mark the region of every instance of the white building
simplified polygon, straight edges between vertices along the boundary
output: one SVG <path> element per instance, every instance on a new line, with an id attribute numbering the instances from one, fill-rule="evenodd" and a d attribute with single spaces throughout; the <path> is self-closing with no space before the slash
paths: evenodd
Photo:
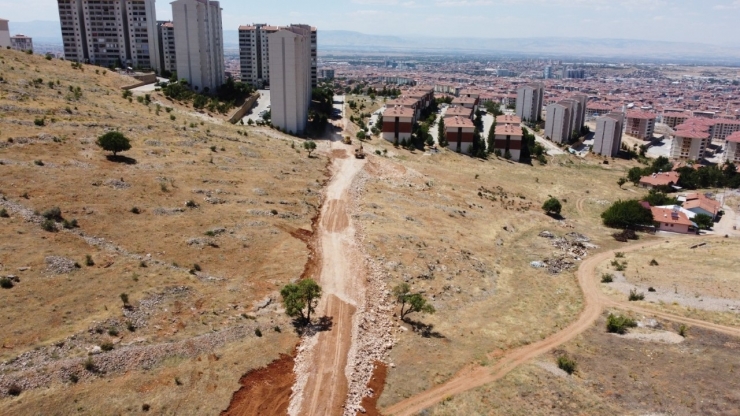
<path id="1" fill-rule="evenodd" d="M 569 143 L 570 134 L 571 106 L 563 102 L 550 104 L 546 108 L 546 112 L 545 135 L 546 139 L 559 143 Z"/>
<path id="2" fill-rule="evenodd" d="M 32 38 L 21 34 L 16 35 L 11 37 L 11 49 L 19 51 L 33 51 L 33 43 Z"/>
<path id="3" fill-rule="evenodd" d="M 536 122 L 540 120 L 541 116 L 544 93 L 544 85 L 540 83 L 534 83 L 523 86 L 517 90 L 516 115 L 524 121 L 531 121 Z"/>
<path id="4" fill-rule="evenodd" d="M 740 132 L 737 132 L 730 135 L 726 138 L 727 143 L 724 156 L 726 162 L 733 163 L 737 165 L 740 164 Z"/>
<path id="5" fill-rule="evenodd" d="M 193 89 L 200 92 L 214 91 L 225 82 L 224 57 L 222 35 L 223 33 L 220 2 L 207 0 L 176 0 L 171 3 L 174 29 L 177 70 L 178 79 L 186 79 Z"/>
<path id="6" fill-rule="evenodd" d="M 269 35 L 278 31 L 284 28 L 289 28 L 293 26 L 304 26 L 302 25 L 292 25 L 287 27 L 271 26 L 267 24 L 254 24 L 250 26 L 239 26 L 239 33 L 240 63 L 240 71 L 241 81 L 252 85 L 259 88 L 269 85 L 270 79 L 270 66 Z M 317 61 L 316 57 L 317 45 L 317 28 L 311 28 L 311 69 L 312 87 L 317 86 Z"/>
<path id="7" fill-rule="evenodd" d="M 155 0 L 57 0 L 66 60 L 85 62 L 102 66 L 126 66 L 159 69 L 158 34 L 156 24 Z"/>
<path id="8" fill-rule="evenodd" d="M 171 73 L 177 71 L 176 51 L 174 29 L 173 23 L 168 21 L 161 21 L 157 23 L 159 34 L 159 44 L 160 66 L 162 71 L 166 71 Z"/>
<path id="9" fill-rule="evenodd" d="M 4 49 L 11 46 L 10 34 L 9 29 L 8 20 L 4 19 L 0 19 L 0 48 Z"/>
<path id="10" fill-rule="evenodd" d="M 611 157 L 616 157 L 621 147 L 622 138 L 624 123 L 624 113 L 620 112 L 611 112 L 602 117 L 599 117 L 596 122 L 596 129 L 594 138 L 593 153 Z"/>
<path id="11" fill-rule="evenodd" d="M 311 85 L 311 27 L 306 25 L 291 25 L 268 35 L 270 62 L 271 112 L 272 124 L 288 132 L 292 132 L 296 134 L 303 132 L 306 126 L 312 90 Z"/>

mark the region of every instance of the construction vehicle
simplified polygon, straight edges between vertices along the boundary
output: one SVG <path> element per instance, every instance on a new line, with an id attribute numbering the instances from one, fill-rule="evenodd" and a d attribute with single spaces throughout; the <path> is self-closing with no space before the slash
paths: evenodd
<path id="1" fill-rule="evenodd" d="M 366 155 L 361 144 L 360 147 L 355 149 L 355 157 L 358 159 L 364 159 Z"/>
<path id="2" fill-rule="evenodd" d="M 352 140 L 351 140 L 350 136 L 345 136 L 343 142 L 343 143 L 347 145 L 351 145 L 352 144 Z"/>

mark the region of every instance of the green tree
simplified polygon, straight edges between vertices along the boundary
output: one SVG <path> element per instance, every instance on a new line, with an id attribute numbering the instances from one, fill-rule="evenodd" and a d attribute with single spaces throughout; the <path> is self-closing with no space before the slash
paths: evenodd
<path id="1" fill-rule="evenodd" d="M 311 322 L 311 314 L 314 312 L 322 294 L 322 289 L 313 279 L 306 279 L 294 284 L 289 284 L 281 289 L 281 294 L 286 313 L 289 317 L 299 318 L 303 323 L 307 324 Z"/>
<path id="2" fill-rule="evenodd" d="M 642 199 L 647 202 L 652 206 L 678 205 L 678 199 L 670 197 L 666 194 L 657 190 L 653 189 L 649 191 L 648 195 Z"/>
<path id="3" fill-rule="evenodd" d="M 496 118 L 494 114 L 494 120 L 492 125 L 489 131 L 487 139 L 487 153 L 493 153 L 495 144 L 495 131 L 497 124 Z"/>
<path id="4" fill-rule="evenodd" d="M 444 119 L 442 116 L 438 124 L 438 141 L 440 146 L 442 147 L 446 147 L 450 144 L 447 141 L 445 131 L 445 126 Z"/>
<path id="5" fill-rule="evenodd" d="M 562 209 L 562 205 L 560 201 L 556 198 L 552 197 L 543 204 L 542 208 L 546 213 L 550 214 L 559 215 Z"/>
<path id="6" fill-rule="evenodd" d="M 624 177 L 620 177 L 617 182 L 621 190 L 624 184 L 627 183 L 627 179 Z"/>
<path id="7" fill-rule="evenodd" d="M 698 214 L 694 217 L 694 221 L 700 229 L 708 230 L 712 228 L 714 224 L 714 222 L 711 216 L 710 215 L 702 214 Z"/>
<path id="8" fill-rule="evenodd" d="M 633 167 L 628 171 L 627 175 L 627 179 L 635 185 L 639 185 L 640 179 L 644 176 L 646 176 L 645 173 L 642 168 L 638 167 Z"/>
<path id="9" fill-rule="evenodd" d="M 356 135 L 356 137 L 360 140 L 364 140 L 366 138 L 366 134 L 364 130 L 360 130 Z"/>
<path id="10" fill-rule="evenodd" d="M 112 131 L 104 134 L 97 139 L 96 144 L 104 150 L 113 152 L 113 155 L 116 156 L 118 152 L 126 151 L 131 149 L 131 145 L 129 140 L 121 133 L 116 131 Z"/>
<path id="11" fill-rule="evenodd" d="M 665 172 L 669 172 L 673 169 L 673 165 L 668 158 L 664 156 L 660 156 L 652 162 L 651 169 L 652 173 Z"/>
<path id="12" fill-rule="evenodd" d="M 613 204 L 601 215 L 604 225 L 613 228 L 632 228 L 638 226 L 645 226 L 653 224 L 653 216 L 651 210 L 646 208 L 638 200 L 629 200 L 625 201 L 619 200 Z"/>
<path id="13" fill-rule="evenodd" d="M 433 306 L 429 304 L 422 294 L 418 293 L 410 293 L 410 287 L 407 283 L 403 283 L 393 288 L 393 295 L 401 306 L 400 316 L 403 321 L 407 315 L 416 312 L 432 314 L 436 311 Z"/>
<path id="14" fill-rule="evenodd" d="M 305 142 L 304 141 L 303 148 L 307 150 L 308 154 L 308 155 L 310 158 L 312 153 L 316 148 L 316 143 L 310 140 Z"/>

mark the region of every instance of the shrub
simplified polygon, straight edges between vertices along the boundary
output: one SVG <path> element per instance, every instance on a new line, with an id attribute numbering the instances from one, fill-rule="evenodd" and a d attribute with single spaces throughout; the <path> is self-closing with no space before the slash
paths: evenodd
<path id="1" fill-rule="evenodd" d="M 13 288 L 14 284 L 13 284 L 12 280 L 6 277 L 2 277 L 4 278 L 0 278 L 0 287 L 4 289 L 9 289 Z"/>
<path id="2" fill-rule="evenodd" d="M 41 225 L 42 229 L 43 229 L 48 232 L 53 232 L 57 231 L 55 222 L 47 219 L 43 221 Z"/>
<path id="3" fill-rule="evenodd" d="M 629 328 L 633 328 L 637 326 L 637 323 L 633 319 L 626 317 L 622 315 L 617 316 L 610 314 L 607 319 L 607 331 L 611 333 L 625 334 Z"/>
<path id="4" fill-rule="evenodd" d="M 34 125 L 39 126 L 44 126 L 45 124 L 45 117 L 41 118 L 35 118 L 34 121 Z"/>
<path id="5" fill-rule="evenodd" d="M 112 343 L 108 342 L 104 342 L 106 343 L 101 344 L 100 348 L 104 351 L 107 352 L 113 350 L 114 347 Z"/>
<path id="6" fill-rule="evenodd" d="M 614 202 L 601 216 L 605 226 L 613 228 L 632 228 L 638 226 L 647 226 L 653 224 L 653 218 L 651 210 L 641 205 L 639 201 L 635 200 L 621 201 Z"/>
<path id="7" fill-rule="evenodd" d="M 174 381 L 177 386 L 182 386 L 183 384 L 183 382 L 177 377 L 175 377 Z"/>
<path id="8" fill-rule="evenodd" d="M 186 202 L 186 207 L 191 208 L 197 208 L 198 206 L 198 205 L 195 201 L 191 200 L 190 200 Z"/>
<path id="9" fill-rule="evenodd" d="M 22 392 L 22 388 L 18 385 L 14 383 L 8 387 L 8 395 L 15 396 L 19 396 Z"/>
<path id="10" fill-rule="evenodd" d="M 262 333 L 260 329 L 258 328 L 256 329 L 255 330 L 255 335 L 258 337 L 262 337 Z"/>
<path id="11" fill-rule="evenodd" d="M 94 266 L 95 264 L 90 254 L 86 255 L 86 260 L 85 262 L 86 266 Z"/>
<path id="12" fill-rule="evenodd" d="M 63 227 L 66 229 L 72 229 L 77 228 L 79 227 L 78 223 L 76 219 L 72 219 L 71 221 L 65 220 L 63 220 Z"/>
<path id="13" fill-rule="evenodd" d="M 110 327 L 112 328 L 109 328 L 108 333 L 110 336 L 114 336 L 114 337 L 119 335 L 119 331 L 114 327 Z"/>
<path id="14" fill-rule="evenodd" d="M 146 262 L 142 260 L 141 262 L 140 260 L 139 267 L 142 268 L 147 268 L 148 266 Z"/>
<path id="15" fill-rule="evenodd" d="M 640 301 L 644 300 L 645 296 L 644 293 L 639 293 L 634 289 L 630 291 L 628 298 L 629 301 Z"/>
<path id="16" fill-rule="evenodd" d="M 657 266 L 659 265 L 657 261 L 654 259 L 652 259 L 650 263 L 649 262 L 650 266 Z"/>
<path id="17" fill-rule="evenodd" d="M 69 380 L 74 384 L 76 384 L 79 380 L 79 376 L 77 376 L 77 375 L 73 373 L 69 375 Z"/>
<path id="18" fill-rule="evenodd" d="M 131 332 L 135 332 L 136 328 L 133 322 L 129 321 L 126 323 L 127 329 Z"/>
<path id="19" fill-rule="evenodd" d="M 150 410 L 151 406 L 148 404 L 143 404 L 142 407 L 142 411 L 147 412 Z"/>
<path id="20" fill-rule="evenodd" d="M 174 121 L 176 120 L 176 116 L 174 114 L 170 114 L 170 120 Z"/>
<path id="21" fill-rule="evenodd" d="M 137 215 L 141 213 L 140 209 L 137 207 L 133 207 L 130 211 L 131 213 L 136 214 L 137 214 Z"/>
<path id="22" fill-rule="evenodd" d="M 566 355 L 560 355 L 557 360 L 557 364 L 560 369 L 571 375 L 575 372 L 576 368 L 576 361 Z"/>
<path id="23" fill-rule="evenodd" d="M 214 231 L 210 230 L 208 232 L 207 230 L 204 234 L 209 237 L 215 237 L 216 235 L 216 233 Z"/>
<path id="24" fill-rule="evenodd" d="M 93 357 L 87 357 L 89 358 L 85 361 L 84 366 L 85 370 L 89 371 L 90 372 L 95 372 L 97 367 L 96 366 L 92 358 Z"/>
<path id="25" fill-rule="evenodd" d="M 193 270 L 197 271 L 198 272 L 202 271 L 202 269 L 200 265 L 196 263 L 196 264 L 193 265 Z"/>
<path id="26" fill-rule="evenodd" d="M 560 201 L 558 199 L 554 198 L 550 198 L 543 204 L 542 209 L 547 212 L 545 213 L 551 214 L 558 215 L 560 214 L 562 209 L 562 205 Z"/>
<path id="27" fill-rule="evenodd" d="M 678 332 L 679 335 L 685 338 L 687 335 L 688 328 L 685 324 L 681 324 L 679 327 Z"/>
<path id="28" fill-rule="evenodd" d="M 656 292 L 656 289 L 655 288 L 651 286 L 651 287 L 648 288 L 648 292 Z"/>
<path id="29" fill-rule="evenodd" d="M 44 162 L 41 160 L 34 160 L 34 164 L 37 166 L 44 166 Z"/>
<path id="30" fill-rule="evenodd" d="M 603 274 L 601 280 L 602 283 L 612 283 L 614 279 L 614 276 L 611 274 Z"/>
<path id="31" fill-rule="evenodd" d="M 281 333 L 281 328 L 279 326 L 275 326 L 274 329 L 275 332 Z"/>
<path id="32" fill-rule="evenodd" d="M 622 252 L 616 252 L 615 255 L 616 258 L 624 258 L 624 253 Z"/>
<path id="33" fill-rule="evenodd" d="M 63 219 L 61 212 L 61 209 L 58 207 L 53 207 L 43 212 L 42 215 L 45 219 L 50 220 L 56 221 L 57 222 L 61 222 Z"/>
<path id="34" fill-rule="evenodd" d="M 3 209 L 0 209 L 0 218 L 9 218 L 9 216 L 8 212 L 5 208 L 1 208 Z"/>
<path id="35" fill-rule="evenodd" d="M 122 293 L 121 295 L 120 293 L 120 298 L 124 305 L 124 306 L 129 305 L 129 298 L 128 294 L 124 293 Z"/>

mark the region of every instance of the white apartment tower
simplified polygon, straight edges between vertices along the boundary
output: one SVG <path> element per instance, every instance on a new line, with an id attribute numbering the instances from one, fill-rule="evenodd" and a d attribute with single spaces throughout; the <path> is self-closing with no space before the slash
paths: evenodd
<path id="1" fill-rule="evenodd" d="M 126 66 L 159 69 L 158 33 L 156 26 L 155 0 L 57 0 L 66 59 L 79 62 L 85 62 L 102 66 Z"/>
<path id="2" fill-rule="evenodd" d="M 624 113 L 620 112 L 611 112 L 597 119 L 596 129 L 594 138 L 593 153 L 605 156 L 616 157 L 621 147 L 622 138 L 624 123 Z"/>
<path id="3" fill-rule="evenodd" d="M 11 46 L 10 34 L 9 29 L 8 20 L 4 19 L 0 19 L 0 48 L 4 49 Z"/>
<path id="4" fill-rule="evenodd" d="M 524 121 L 538 122 L 541 118 L 541 113 L 544 95 L 544 85 L 541 83 L 534 83 L 523 86 L 517 90 L 516 115 Z"/>
<path id="5" fill-rule="evenodd" d="M 177 68 L 176 57 L 176 53 L 174 27 L 173 23 L 168 21 L 161 21 L 157 23 L 159 34 L 159 42 L 160 66 L 163 72 L 166 71 L 171 73 L 176 72 Z"/>
<path id="6" fill-rule="evenodd" d="M 271 26 L 267 24 L 259 24 L 255 23 L 250 26 L 239 26 L 239 33 L 240 57 L 240 69 L 241 81 L 256 87 L 261 88 L 269 84 L 270 80 L 270 56 L 268 39 L 270 34 L 275 33 L 281 29 L 289 29 L 294 26 L 306 26 L 304 25 L 292 25 L 287 27 Z M 316 87 L 318 78 L 317 67 L 317 28 L 311 28 L 311 69 L 312 87 Z"/>
<path id="7" fill-rule="evenodd" d="M 305 130 L 306 126 L 312 90 L 311 85 L 311 27 L 306 25 L 291 25 L 268 35 L 270 63 L 271 111 L 272 124 L 288 132 L 301 133 Z"/>
<path id="8" fill-rule="evenodd" d="M 549 140 L 559 143 L 567 143 L 571 133 L 570 129 L 571 111 L 571 106 L 567 103 L 561 102 L 548 105 L 546 109 L 545 137 Z"/>
<path id="9" fill-rule="evenodd" d="M 177 71 L 178 78 L 187 80 L 193 89 L 200 92 L 214 91 L 225 82 L 224 58 L 222 34 L 222 21 L 220 4 L 216 1 L 204 0 L 177 0 L 171 3 L 172 8 L 176 55 Z"/>
<path id="10" fill-rule="evenodd" d="M 33 43 L 32 38 L 21 34 L 18 34 L 11 37 L 11 49 L 19 51 L 33 51 Z"/>

